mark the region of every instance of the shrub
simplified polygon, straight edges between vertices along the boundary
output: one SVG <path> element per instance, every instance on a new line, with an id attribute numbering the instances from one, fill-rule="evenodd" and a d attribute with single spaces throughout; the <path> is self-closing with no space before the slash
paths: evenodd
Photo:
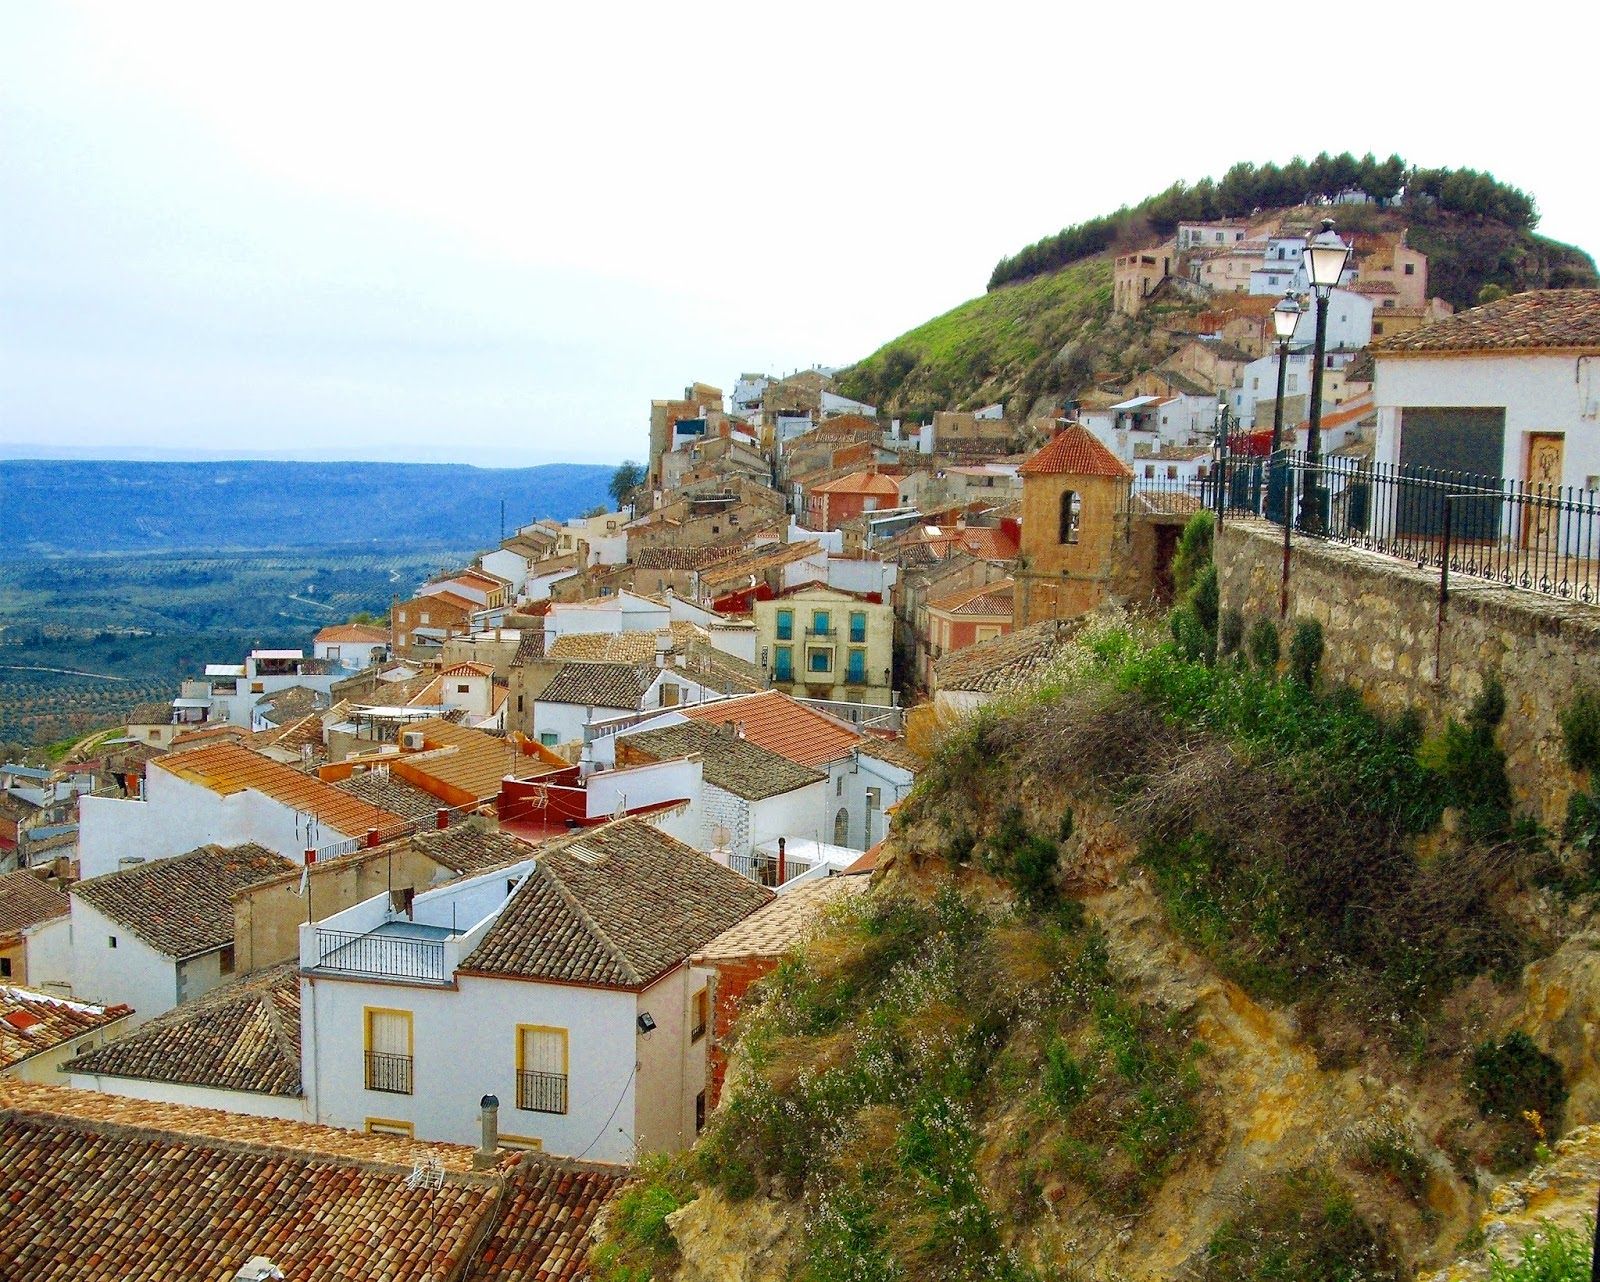
<path id="1" fill-rule="evenodd" d="M 1172 563 L 1174 589 L 1179 600 L 1188 597 L 1203 570 L 1212 563 L 1214 536 L 1214 515 L 1208 510 L 1201 510 L 1191 517 L 1184 527 Z"/>
<path id="2" fill-rule="evenodd" d="M 1218 655 L 1225 657 L 1233 655 L 1239 651 L 1244 638 L 1244 620 L 1242 612 L 1234 607 L 1229 607 L 1220 617 L 1218 636 Z"/>
<path id="3" fill-rule="evenodd" d="M 1574 770 L 1600 773 L 1600 692 L 1591 687 L 1579 691 L 1573 701 L 1561 715 L 1560 721 L 1568 764 Z"/>
<path id="4" fill-rule="evenodd" d="M 1046 1048 L 1043 1087 L 1047 1099 L 1063 1114 L 1069 1113 L 1083 1101 L 1091 1083 L 1091 1075 L 1060 1038 L 1053 1038 Z"/>
<path id="5" fill-rule="evenodd" d="M 1307 1168 L 1288 1174 L 1262 1190 L 1249 1193 L 1243 1213 L 1224 1223 L 1209 1242 L 1197 1273 L 1202 1282 L 1294 1282 L 1314 1278 L 1322 1282 L 1394 1282 L 1402 1276 L 1400 1265 L 1381 1228 L 1368 1224 L 1333 1174 L 1321 1168 Z"/>
<path id="6" fill-rule="evenodd" d="M 1504 1124 L 1504 1138 L 1494 1157 L 1495 1170 L 1517 1169 L 1532 1160 L 1546 1124 L 1553 1128 L 1559 1127 L 1566 1098 L 1562 1070 L 1554 1060 L 1540 1051 L 1526 1034 L 1516 1030 L 1498 1042 L 1484 1042 L 1475 1047 L 1466 1075 L 1467 1090 L 1484 1117 Z"/>
<path id="7" fill-rule="evenodd" d="M 1003 813 L 997 829 L 985 846 L 984 864 L 987 869 L 1006 880 L 1022 905 L 1032 911 L 1041 911 L 1053 905 L 1059 897 L 1056 875 L 1059 864 L 1059 847 L 1047 838 L 1028 832 L 1019 808 L 1011 806 Z"/>
<path id="8" fill-rule="evenodd" d="M 1257 620 L 1250 629 L 1248 643 L 1250 655 L 1257 668 L 1268 673 L 1275 673 L 1280 656 L 1280 646 L 1278 628 L 1273 620 L 1265 617 Z"/>
<path id="9" fill-rule="evenodd" d="M 638 1178 L 618 1197 L 603 1240 L 595 1246 L 590 1261 L 596 1282 L 644 1282 L 672 1271 L 678 1259 L 678 1246 L 665 1219 L 696 1196 L 683 1156 L 658 1155 L 645 1158 L 638 1169 Z"/>
<path id="10" fill-rule="evenodd" d="M 1316 689 L 1317 677 L 1324 654 L 1324 638 L 1321 623 L 1315 620 L 1304 620 L 1296 625 L 1291 639 L 1289 653 L 1289 672 L 1293 679 L 1306 689 L 1312 690 Z"/>
<path id="11" fill-rule="evenodd" d="M 1581 1232 L 1546 1223 L 1539 1232 L 1529 1234 L 1522 1239 L 1520 1258 L 1515 1265 L 1507 1263 L 1497 1250 L 1491 1251 L 1489 1262 L 1491 1282 L 1587 1282 L 1591 1274 L 1592 1248 L 1594 1229 L 1591 1223 Z"/>
<path id="12" fill-rule="evenodd" d="M 1391 1123 L 1383 1126 L 1366 1137 L 1352 1159 L 1352 1165 L 1361 1170 L 1390 1179 L 1415 1201 L 1421 1199 L 1426 1184 L 1427 1165 L 1415 1150 L 1403 1128 Z"/>
<path id="13" fill-rule="evenodd" d="M 1190 598 L 1190 603 L 1202 628 L 1209 634 L 1217 635 L 1219 624 L 1220 592 L 1216 565 L 1212 563 L 1204 566 L 1196 576 Z"/>
<path id="14" fill-rule="evenodd" d="M 1213 639 L 1202 624 L 1193 606 L 1187 604 L 1175 608 L 1169 616 L 1169 627 L 1180 655 L 1187 661 L 1193 663 L 1209 660 L 1212 652 Z"/>
<path id="15" fill-rule="evenodd" d="M 1512 800 L 1504 753 L 1496 742 L 1497 729 L 1506 709 L 1503 689 L 1496 678 L 1490 677 L 1470 708 L 1464 724 L 1450 719 L 1441 737 L 1424 747 L 1423 760 L 1442 777 L 1449 803 L 1462 811 L 1467 831 L 1476 837 L 1501 836 L 1510 826 Z"/>

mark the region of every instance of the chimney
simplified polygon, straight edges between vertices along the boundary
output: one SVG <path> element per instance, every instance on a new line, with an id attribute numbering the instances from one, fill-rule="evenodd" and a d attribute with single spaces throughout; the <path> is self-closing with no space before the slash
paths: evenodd
<path id="1" fill-rule="evenodd" d="M 436 810 L 435 823 L 436 829 L 443 830 L 447 828 L 449 824 L 449 808 L 441 807 Z"/>
<path id="2" fill-rule="evenodd" d="M 777 882 L 780 887 L 784 884 L 786 877 L 786 837 L 780 836 L 777 841 Z"/>
<path id="3" fill-rule="evenodd" d="M 378 828 L 374 827 L 367 830 L 365 840 L 365 844 L 368 848 L 375 847 L 380 843 L 380 836 Z"/>
<path id="4" fill-rule="evenodd" d="M 485 1094 L 480 1101 L 481 1129 L 481 1148 L 473 1154 L 473 1167 L 480 1169 L 492 1165 L 496 1157 L 498 1146 L 498 1098 L 492 1094 Z"/>

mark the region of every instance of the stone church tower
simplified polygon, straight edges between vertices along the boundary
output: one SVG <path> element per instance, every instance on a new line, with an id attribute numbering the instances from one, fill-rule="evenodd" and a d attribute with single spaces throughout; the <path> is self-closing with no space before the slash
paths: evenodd
<path id="1" fill-rule="evenodd" d="M 1015 626 L 1020 627 L 1046 619 L 1075 617 L 1094 609 L 1104 598 L 1115 571 L 1120 513 L 1125 509 L 1133 472 L 1083 426 L 1071 423 L 1020 467 L 1023 489 L 1023 511 L 1019 559 L 1016 573 Z"/>

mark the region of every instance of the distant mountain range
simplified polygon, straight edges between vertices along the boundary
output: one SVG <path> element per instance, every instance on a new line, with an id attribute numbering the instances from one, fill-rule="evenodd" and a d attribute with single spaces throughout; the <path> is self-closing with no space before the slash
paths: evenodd
<path id="1" fill-rule="evenodd" d="M 502 500 L 507 531 L 541 517 L 564 519 L 609 501 L 607 486 L 614 469 L 606 465 L 556 464 L 516 469 L 486 469 L 454 464 L 341 463 L 258 461 L 170 462 L 0 459 L 0 559 L 18 559 L 45 553 L 300 548 L 343 544 L 403 548 L 489 546 L 499 539 Z"/>

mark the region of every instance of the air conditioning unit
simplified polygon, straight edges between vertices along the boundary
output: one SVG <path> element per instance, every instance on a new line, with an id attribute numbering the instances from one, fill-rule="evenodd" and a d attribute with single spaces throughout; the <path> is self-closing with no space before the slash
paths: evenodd
<path id="1" fill-rule="evenodd" d="M 402 748 L 409 751 L 421 751 L 424 746 L 424 737 L 422 731 L 403 731 L 400 737 Z"/>

